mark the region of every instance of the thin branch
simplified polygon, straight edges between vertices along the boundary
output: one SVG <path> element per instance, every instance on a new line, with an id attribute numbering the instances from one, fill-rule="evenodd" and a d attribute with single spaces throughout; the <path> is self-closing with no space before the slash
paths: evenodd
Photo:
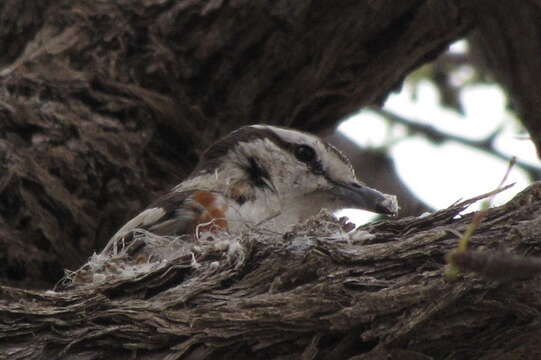
<path id="1" fill-rule="evenodd" d="M 480 150 L 486 153 L 508 162 L 512 161 L 513 157 L 500 151 L 494 146 L 494 142 L 500 130 L 497 130 L 484 139 L 478 140 L 473 140 L 453 134 L 442 131 L 433 126 L 410 120 L 391 111 L 379 108 L 371 107 L 370 109 L 376 113 L 393 122 L 401 124 L 407 127 L 414 132 L 419 133 L 432 141 L 436 142 L 453 141 L 472 148 Z M 529 176 L 532 180 L 541 179 L 541 168 L 517 159 L 515 163 L 517 167 L 527 172 Z"/>

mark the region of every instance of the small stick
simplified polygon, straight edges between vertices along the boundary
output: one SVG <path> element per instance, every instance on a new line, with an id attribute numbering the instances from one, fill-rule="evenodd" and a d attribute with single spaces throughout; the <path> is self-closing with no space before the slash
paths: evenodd
<path id="1" fill-rule="evenodd" d="M 472 221 L 467 228 L 464 234 L 458 243 L 457 248 L 448 253 L 446 257 L 446 261 L 450 266 L 446 273 L 446 277 L 451 280 L 456 280 L 457 277 L 460 271 L 457 265 L 456 256 L 460 255 L 468 251 L 468 245 L 471 238 L 476 230 L 487 215 L 490 207 L 495 196 L 504 185 L 507 180 L 511 170 L 516 162 L 516 157 L 513 156 L 509 163 L 506 171 L 496 190 L 487 199 L 482 201 L 480 210 L 474 214 Z"/>

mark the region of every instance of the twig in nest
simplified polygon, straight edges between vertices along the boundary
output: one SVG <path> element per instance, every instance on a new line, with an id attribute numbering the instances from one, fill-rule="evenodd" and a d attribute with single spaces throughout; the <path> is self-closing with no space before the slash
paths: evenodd
<path id="1" fill-rule="evenodd" d="M 446 273 L 447 278 L 451 280 L 456 280 L 461 270 L 478 271 L 474 269 L 462 266 L 463 262 L 459 263 L 459 259 L 466 258 L 468 251 L 468 245 L 471 238 L 476 230 L 487 215 L 488 210 L 491 206 L 494 196 L 500 192 L 508 178 L 510 172 L 516 161 L 516 157 L 513 157 L 510 161 L 504 176 L 496 189 L 486 200 L 482 201 L 480 210 L 474 214 L 472 221 L 467 228 L 464 234 L 458 243 L 457 248 L 448 253 L 446 260 L 450 266 Z"/>

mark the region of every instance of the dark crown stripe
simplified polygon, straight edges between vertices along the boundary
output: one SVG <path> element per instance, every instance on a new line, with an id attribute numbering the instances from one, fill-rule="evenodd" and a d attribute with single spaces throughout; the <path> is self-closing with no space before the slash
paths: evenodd
<path id="1" fill-rule="evenodd" d="M 262 128 L 247 127 L 242 127 L 216 142 L 203 153 L 199 163 L 193 173 L 198 173 L 202 171 L 212 171 L 219 166 L 225 155 L 231 150 L 237 147 L 239 143 L 266 139 L 270 140 L 280 147 L 288 149 L 292 146 L 283 140 L 270 129 Z"/>

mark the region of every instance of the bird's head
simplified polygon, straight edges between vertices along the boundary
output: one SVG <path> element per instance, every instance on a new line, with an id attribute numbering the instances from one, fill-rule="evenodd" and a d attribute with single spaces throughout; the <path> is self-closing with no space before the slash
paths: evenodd
<path id="1" fill-rule="evenodd" d="M 356 178 L 354 170 L 348 158 L 335 148 L 316 136 L 291 129 L 265 125 L 253 125 L 240 128 L 211 146 L 204 154 L 193 176 L 216 174 L 216 179 L 226 186 L 234 186 L 240 178 L 244 179 L 242 184 L 247 184 L 246 196 L 242 197 L 242 202 L 256 201 L 261 197 L 272 197 L 276 195 L 281 201 L 281 209 L 292 216 L 292 220 L 300 220 L 316 213 L 322 208 L 333 210 L 344 208 L 356 208 L 384 214 L 396 214 L 398 207 L 394 196 L 384 194 L 365 185 Z"/>

